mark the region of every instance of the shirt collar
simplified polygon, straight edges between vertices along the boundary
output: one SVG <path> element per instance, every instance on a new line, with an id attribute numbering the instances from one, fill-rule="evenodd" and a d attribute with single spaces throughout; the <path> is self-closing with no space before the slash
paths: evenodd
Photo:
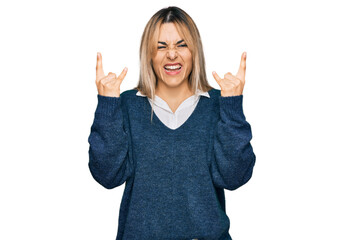
<path id="1" fill-rule="evenodd" d="M 197 88 L 196 95 L 199 95 L 204 96 L 210 98 L 210 96 L 208 92 L 204 92 L 198 89 Z M 139 90 L 136 94 L 137 96 L 141 96 L 146 97 L 146 95 L 143 95 Z"/>
<path id="2" fill-rule="evenodd" d="M 189 97 L 189 98 L 182 103 L 176 111 L 176 112 L 180 112 L 181 110 L 190 106 L 194 104 L 196 104 L 197 100 L 200 96 L 204 96 L 210 98 L 210 96 L 208 92 L 204 92 L 198 89 L 194 95 Z M 171 113 L 173 113 L 172 112 L 167 103 L 161 98 L 156 95 L 155 96 L 155 101 L 152 102 L 159 107 Z M 144 95 L 139 91 L 135 94 L 138 96 L 146 97 L 146 95 Z M 152 101 L 149 97 L 148 99 L 151 103 Z"/>

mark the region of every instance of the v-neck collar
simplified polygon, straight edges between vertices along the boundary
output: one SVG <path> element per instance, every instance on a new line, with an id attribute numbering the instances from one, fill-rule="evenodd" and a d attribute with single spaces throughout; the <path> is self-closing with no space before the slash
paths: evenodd
<path id="1" fill-rule="evenodd" d="M 153 99 L 148 98 L 151 104 L 152 103 L 165 110 L 171 113 L 175 114 L 179 112 L 183 109 L 191 106 L 196 104 L 198 102 L 198 98 L 202 96 L 204 96 L 210 98 L 210 96 L 208 92 L 203 92 L 198 89 L 195 94 L 189 97 L 182 102 L 178 107 L 175 112 L 172 111 L 166 101 L 164 100 L 160 97 L 156 95 L 154 101 L 151 100 Z M 138 96 L 139 96 L 148 97 L 139 91 L 135 94 Z"/>
<path id="2" fill-rule="evenodd" d="M 194 122 L 194 118 L 195 118 L 201 113 L 199 112 L 203 110 L 205 101 L 207 97 L 203 98 L 200 98 L 192 113 L 191 114 L 184 123 L 175 129 L 172 129 L 167 126 L 158 118 L 157 114 L 153 114 L 153 117 L 155 122 L 155 126 L 161 130 L 162 131 L 166 131 L 170 133 L 175 133 L 175 134 L 181 131 L 185 128 L 191 124 L 191 122 Z M 147 112 L 151 113 L 151 106 L 145 97 L 144 104 L 145 104 L 147 109 L 148 109 Z M 209 93 L 214 89 L 212 89 L 207 92 L 205 92 L 210 99 L 210 95 Z"/>

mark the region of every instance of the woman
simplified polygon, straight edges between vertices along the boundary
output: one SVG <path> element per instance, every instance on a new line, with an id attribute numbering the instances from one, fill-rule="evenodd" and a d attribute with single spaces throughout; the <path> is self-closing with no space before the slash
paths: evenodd
<path id="1" fill-rule="evenodd" d="M 126 67 L 118 77 L 113 73 L 104 76 L 101 54 L 97 54 L 96 83 L 98 90 L 98 102 L 89 139 L 89 167 L 94 179 L 106 188 L 111 189 L 126 183 L 120 208 L 117 240 L 183 239 L 224 240 L 231 239 L 229 232 L 230 222 L 225 210 L 225 202 L 224 189 L 235 190 L 247 182 L 251 178 L 255 161 L 255 156 L 250 141 L 252 137 L 250 125 L 245 119 L 242 107 L 245 73 L 246 53 L 243 54 L 238 72 L 235 76 L 230 73 L 225 74 L 223 80 L 213 71 L 213 75 L 222 90 L 213 89 L 207 82 L 201 39 L 196 25 L 187 13 L 176 7 L 169 7 L 159 10 L 147 23 L 142 38 L 140 50 L 140 79 L 137 87 L 120 93 L 120 85 L 126 75 Z"/>

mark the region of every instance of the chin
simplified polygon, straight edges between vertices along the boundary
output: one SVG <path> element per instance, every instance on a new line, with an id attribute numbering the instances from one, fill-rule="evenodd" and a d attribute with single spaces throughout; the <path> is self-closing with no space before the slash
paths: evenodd
<path id="1" fill-rule="evenodd" d="M 182 83 L 182 81 L 176 81 L 178 82 L 171 81 L 167 81 L 163 83 L 165 84 L 165 85 L 169 87 L 177 87 L 181 85 Z"/>
<path id="2" fill-rule="evenodd" d="M 183 82 L 183 80 L 182 80 L 178 77 L 173 78 L 168 76 L 163 76 L 162 80 L 160 81 L 164 82 L 162 83 L 170 87 L 176 87 L 182 84 Z"/>

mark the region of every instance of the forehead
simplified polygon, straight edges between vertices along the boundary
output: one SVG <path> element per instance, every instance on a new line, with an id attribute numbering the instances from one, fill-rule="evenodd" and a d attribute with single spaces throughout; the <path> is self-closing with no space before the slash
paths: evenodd
<path id="1" fill-rule="evenodd" d="M 181 40 L 181 36 L 177 30 L 177 29 L 174 23 L 165 23 L 160 26 L 159 38 L 157 40 L 169 43 L 173 43 L 178 41 Z"/>

